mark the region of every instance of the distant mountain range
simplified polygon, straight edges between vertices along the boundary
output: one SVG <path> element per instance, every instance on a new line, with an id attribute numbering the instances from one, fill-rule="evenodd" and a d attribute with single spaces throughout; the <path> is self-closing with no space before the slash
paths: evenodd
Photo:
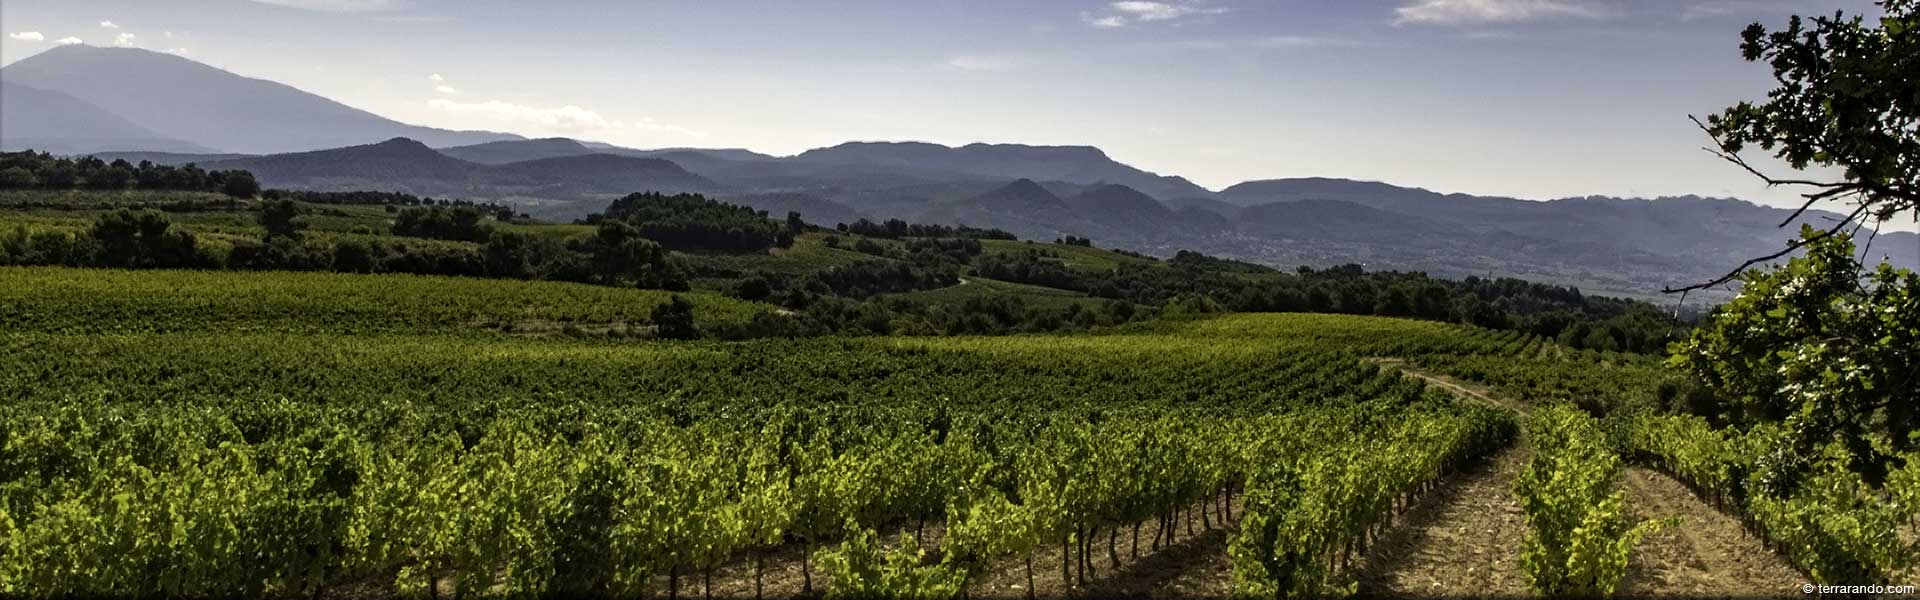
<path id="1" fill-rule="evenodd" d="M 0 116 L 2 146 L 252 171 L 269 187 L 333 190 L 370 189 L 510 202 L 542 218 L 567 221 L 601 210 L 610 199 L 636 191 L 701 192 L 782 215 L 791 210 L 825 226 L 865 218 L 996 227 L 1034 240 L 1083 235 L 1099 244 L 1164 255 L 1187 249 L 1284 266 L 1359 263 L 1375 268 L 1422 270 L 1442 276 L 1505 275 L 1568 284 L 1615 294 L 1645 295 L 1667 286 L 1708 280 L 1743 260 L 1779 249 L 1798 227 L 1776 227 L 1790 212 L 1735 200 L 1687 197 L 1646 200 L 1596 197 L 1541 201 L 1432 192 L 1382 183 L 1320 178 L 1250 181 L 1217 191 L 1122 164 L 1093 147 L 973 144 L 957 147 L 918 142 L 851 142 L 782 158 L 740 149 L 671 148 L 644 150 L 563 138 L 529 139 L 483 132 L 459 132 L 403 125 L 274 83 L 240 77 L 178 57 L 134 50 L 75 46 L 51 50 L 0 69 L 5 104 Z M 1881 235 L 1872 248 L 1901 266 L 1920 267 L 1920 235 Z M 1800 221 L 1825 226 L 1840 216 L 1814 211 Z"/>
<path id="2" fill-rule="evenodd" d="M 252 172 L 266 186 L 292 189 L 397 191 L 426 196 L 494 199 L 563 200 L 570 204 L 591 204 L 596 209 L 614 198 L 639 190 L 716 193 L 724 188 L 665 159 L 624 156 L 599 152 L 490 164 L 464 160 L 437 151 L 420 142 L 402 137 L 375 144 L 306 152 L 197 161 L 207 169 L 240 169 Z M 190 162 L 193 157 L 174 155 L 169 162 Z"/>

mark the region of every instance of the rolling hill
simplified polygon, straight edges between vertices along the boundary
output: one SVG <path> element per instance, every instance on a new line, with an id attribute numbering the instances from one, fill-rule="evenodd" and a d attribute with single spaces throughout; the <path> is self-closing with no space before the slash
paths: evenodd
<path id="1" fill-rule="evenodd" d="M 795 162 L 846 165 L 851 164 L 946 172 L 1001 179 L 1029 179 L 1039 181 L 1061 181 L 1087 184 L 1106 183 L 1125 185 L 1157 197 L 1211 196 L 1212 192 L 1182 178 L 1157 175 L 1114 161 L 1098 148 L 1087 146 L 1036 146 L 1016 144 L 969 144 L 958 148 L 922 142 L 849 142 L 834 146 L 810 150 L 793 157 Z"/>
<path id="2" fill-rule="evenodd" d="M 688 172 L 667 160 L 594 154 L 548 158 L 493 165 L 471 162 L 443 154 L 414 139 L 396 138 L 381 143 L 318 151 L 270 155 L 208 162 L 202 165 L 210 169 L 243 169 L 253 172 L 265 186 L 298 189 L 333 190 L 373 190 L 403 192 L 417 195 L 496 200 L 518 197 L 580 202 L 579 213 L 593 212 L 613 197 L 641 191 L 680 192 L 713 192 L 722 189 L 718 184 Z"/>

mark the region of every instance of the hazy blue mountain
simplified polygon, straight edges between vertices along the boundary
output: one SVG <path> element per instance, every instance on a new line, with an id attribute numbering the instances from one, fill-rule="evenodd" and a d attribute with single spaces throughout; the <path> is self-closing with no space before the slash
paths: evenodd
<path id="1" fill-rule="evenodd" d="M 266 186 L 295 188 L 322 187 L 342 188 L 360 184 L 379 186 L 381 182 L 434 181 L 464 181 L 471 175 L 483 169 L 482 165 L 440 154 L 419 141 L 403 138 L 395 138 L 380 143 L 304 152 L 277 154 L 208 163 L 201 166 L 211 169 L 242 169 L 250 171 Z"/>
<path id="2" fill-rule="evenodd" d="M 0 80 L 0 150 L 16 151 L 29 149 L 62 154 L 84 154 L 105 151 L 138 149 L 188 153 L 209 152 L 208 148 L 177 139 L 169 138 L 67 94 L 32 87 L 10 81 Z"/>
<path id="3" fill-rule="evenodd" d="M 244 77 L 175 55 L 136 49 L 70 45 L 53 48 L 0 68 L 0 77 L 7 81 L 69 95 L 160 135 L 220 151 L 253 154 L 300 151 L 364 144 L 405 136 L 433 146 L 453 146 L 520 138 L 511 134 L 446 130 L 404 124 L 275 82 Z M 37 113 L 23 113 L 28 120 L 40 118 Z M 115 148 L 120 149 L 166 150 L 162 148 Z"/>
<path id="4" fill-rule="evenodd" d="M 1134 232 L 1109 228 L 1091 219 L 1041 184 L 1027 179 L 1020 179 L 968 198 L 945 202 L 929 208 L 908 220 L 1002 229 L 1028 239 L 1052 239 L 1066 235 L 1085 236 L 1114 240 L 1135 238 Z"/>
<path id="5" fill-rule="evenodd" d="M 1174 197 L 1176 198 L 1164 199 L 1164 203 L 1169 207 L 1179 211 L 1185 211 L 1189 209 L 1200 210 L 1222 216 L 1231 216 L 1239 209 L 1239 205 L 1213 198 L 1193 197 Z"/>
<path id="6" fill-rule="evenodd" d="M 1087 146 L 1037 146 L 1014 144 L 971 144 L 957 148 L 922 142 L 850 142 L 834 146 L 810 150 L 793 157 L 794 161 L 831 164 L 856 164 L 948 172 L 997 178 L 1071 182 L 1084 184 L 1105 183 L 1125 185 L 1159 198 L 1187 196 L 1208 197 L 1213 193 L 1182 178 L 1157 175 L 1114 161 L 1098 148 Z"/>
<path id="7" fill-rule="evenodd" d="M 600 142 L 583 142 L 584 146 L 598 150 L 616 150 L 637 156 L 657 156 L 670 153 L 695 152 L 728 161 L 759 161 L 774 160 L 778 157 L 741 148 L 715 148 L 675 147 L 652 149 L 633 149 Z"/>
<path id="8" fill-rule="evenodd" d="M 738 172 L 752 173 L 758 166 L 745 163 L 776 160 L 771 156 L 738 149 L 710 149 L 676 148 L 645 150 L 626 148 L 603 143 L 587 142 L 566 138 L 544 138 L 527 140 L 511 140 L 439 149 L 442 153 L 461 159 L 484 164 L 501 164 L 542 159 L 600 154 L 639 158 L 653 158 L 669 160 L 691 172 L 712 177 Z"/>
<path id="9" fill-rule="evenodd" d="M 1181 233 L 1190 233 L 1184 219 L 1165 204 L 1137 190 L 1121 185 L 1106 184 L 1090 187 L 1077 194 L 1062 198 L 1063 202 L 1081 218 L 1092 222 L 1109 231 L 1127 234 L 1125 240 L 1163 239 Z"/>
<path id="10" fill-rule="evenodd" d="M 471 145 L 440 148 L 440 153 L 459 159 L 482 164 L 502 164 L 541 159 L 592 154 L 600 152 L 576 140 L 565 138 L 541 138 L 525 140 L 505 140 Z"/>
<path id="11" fill-rule="evenodd" d="M 531 199 L 605 204 L 611 198 L 635 192 L 716 192 L 723 187 L 665 160 L 598 154 L 559 157 L 490 165 L 453 158 L 412 139 L 396 138 L 381 143 L 309 152 L 278 154 L 204 163 L 208 169 L 243 169 L 253 172 L 265 186 L 294 189 L 394 191 L 439 197 L 449 196 L 476 199 Z"/>
<path id="12" fill-rule="evenodd" d="M 721 186 L 705 178 L 687 171 L 671 161 L 655 158 L 644 158 L 597 153 L 588 155 L 556 157 L 491 166 L 483 170 L 481 181 L 492 186 L 534 188 L 541 197 L 564 197 L 621 196 L 634 192 L 651 191 L 671 193 L 688 192 L 714 193 L 721 190 Z"/>
<path id="13" fill-rule="evenodd" d="M 143 161 L 164 165 L 205 164 L 213 162 L 257 157 L 261 155 L 222 153 L 196 153 L 141 151 L 109 151 L 87 153 L 109 162 L 119 158 L 135 164 Z"/>

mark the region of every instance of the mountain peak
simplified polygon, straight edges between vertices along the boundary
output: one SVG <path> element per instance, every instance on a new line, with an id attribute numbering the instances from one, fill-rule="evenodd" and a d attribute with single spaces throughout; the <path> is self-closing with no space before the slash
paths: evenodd
<path id="1" fill-rule="evenodd" d="M 1035 195 L 1041 195 L 1052 196 L 1053 194 L 1031 179 L 1025 178 L 1020 178 L 996 190 L 999 193 L 1015 194 L 1024 196 Z"/>
<path id="2" fill-rule="evenodd" d="M 373 145 L 373 146 L 387 148 L 418 148 L 432 150 L 427 145 L 414 139 L 402 136 L 397 136 Z"/>

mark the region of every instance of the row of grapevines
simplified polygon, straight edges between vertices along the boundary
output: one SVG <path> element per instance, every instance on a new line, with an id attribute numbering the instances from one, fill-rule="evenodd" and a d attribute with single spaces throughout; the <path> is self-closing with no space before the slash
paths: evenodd
<path id="1" fill-rule="evenodd" d="M 1674 475 L 1720 507 L 1738 512 L 1745 524 L 1816 581 L 1895 583 L 1920 561 L 1920 548 L 1902 539 L 1901 530 L 1913 530 L 1920 515 L 1920 453 L 1906 453 L 1880 486 L 1873 486 L 1850 467 L 1852 453 L 1837 444 L 1825 448 L 1811 472 L 1798 482 L 1781 481 L 1771 475 L 1768 461 L 1776 460 L 1786 438 L 1776 426 L 1757 426 L 1747 430 L 1717 429 L 1698 416 L 1648 413 L 1622 417 L 1626 448 L 1656 467 Z"/>
<path id="2" fill-rule="evenodd" d="M 1377 403 L 1298 417 L 1280 417 L 1262 423 L 1259 437 L 1250 444 L 1245 516 L 1230 542 L 1236 595 L 1247 597 L 1315 596 L 1341 590 L 1339 566 L 1355 548 L 1373 538 L 1397 510 L 1403 510 L 1412 496 L 1428 489 L 1439 476 L 1510 442 L 1516 428 L 1509 412 L 1484 406 L 1430 402 L 1394 411 Z"/>
<path id="3" fill-rule="evenodd" d="M 1662 525 L 1657 520 L 1633 524 L 1626 513 L 1624 493 L 1614 488 L 1623 465 L 1598 420 L 1572 405 L 1556 404 L 1532 412 L 1526 431 L 1534 454 L 1515 484 L 1514 491 L 1521 501 L 1528 526 L 1522 554 L 1522 566 L 1534 591 L 1551 596 L 1602 596 L 1611 594 L 1624 574 L 1630 553 L 1641 537 Z"/>

